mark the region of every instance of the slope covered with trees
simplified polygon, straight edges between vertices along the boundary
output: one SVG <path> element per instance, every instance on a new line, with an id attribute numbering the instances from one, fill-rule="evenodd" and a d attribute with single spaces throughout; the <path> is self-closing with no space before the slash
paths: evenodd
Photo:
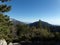
<path id="1" fill-rule="evenodd" d="M 30 23 L 30 24 L 23 24 L 22 26 L 21 23 L 20 24 L 16 24 L 15 28 L 16 27 L 16 33 L 15 34 L 17 35 L 17 41 L 21 42 L 20 41 L 39 41 L 40 40 L 41 41 L 41 40 L 60 40 L 60 36 L 59 36 L 60 35 L 60 32 L 59 32 L 60 28 L 59 28 L 60 26 L 55 26 L 50 24 L 43 21 L 40 21 L 40 20 L 36 22 L 33 23 Z M 59 29 L 58 31 L 57 29 Z M 57 30 L 57 31 L 56 31 Z"/>

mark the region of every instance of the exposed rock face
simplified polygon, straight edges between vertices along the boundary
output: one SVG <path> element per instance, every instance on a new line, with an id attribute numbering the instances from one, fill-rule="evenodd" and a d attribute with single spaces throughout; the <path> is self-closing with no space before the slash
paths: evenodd
<path id="1" fill-rule="evenodd" d="M 11 43 L 10 41 L 9 45 L 22 45 L 18 43 Z"/>
<path id="2" fill-rule="evenodd" d="M 5 39 L 1 39 L 0 41 L 0 45 L 7 45 L 7 43 Z"/>
<path id="3" fill-rule="evenodd" d="M 14 44 L 10 42 L 9 45 L 13 45 Z"/>
<path id="4" fill-rule="evenodd" d="M 17 43 L 13 43 L 13 45 L 22 45 L 18 43 Z"/>

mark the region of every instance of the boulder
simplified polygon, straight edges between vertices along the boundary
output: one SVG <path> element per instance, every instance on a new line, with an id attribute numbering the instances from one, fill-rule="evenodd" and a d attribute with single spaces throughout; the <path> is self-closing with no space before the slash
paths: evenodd
<path id="1" fill-rule="evenodd" d="M 13 45 L 22 45 L 18 43 L 17 43 L 13 43 Z"/>
<path id="2" fill-rule="evenodd" d="M 9 45 L 13 45 L 12 41 L 11 43 L 10 41 Z"/>
<path id="3" fill-rule="evenodd" d="M 7 43 L 5 39 L 0 39 L 0 45 L 7 45 Z"/>
<path id="4" fill-rule="evenodd" d="M 9 45 L 22 45 L 18 43 L 14 43 L 10 42 Z"/>

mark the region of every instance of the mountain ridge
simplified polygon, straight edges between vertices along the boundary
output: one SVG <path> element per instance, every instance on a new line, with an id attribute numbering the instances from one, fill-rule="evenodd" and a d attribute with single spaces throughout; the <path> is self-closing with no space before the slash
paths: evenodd
<path id="1" fill-rule="evenodd" d="M 14 23 L 14 22 L 17 22 L 18 24 L 20 23 L 23 23 L 23 24 L 33 24 L 33 23 L 37 23 L 39 21 L 43 22 L 43 23 L 45 23 L 45 24 L 53 25 L 53 26 L 60 26 L 60 25 L 56 25 L 40 20 L 31 23 L 31 22 L 27 23 L 27 22 L 24 22 L 11 18 L 11 21 Z M 18 22 L 20 22 L 18 23 Z"/>

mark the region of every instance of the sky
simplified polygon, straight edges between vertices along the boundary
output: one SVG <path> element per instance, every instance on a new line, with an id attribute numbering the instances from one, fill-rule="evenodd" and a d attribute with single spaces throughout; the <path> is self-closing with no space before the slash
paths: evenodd
<path id="1" fill-rule="evenodd" d="M 10 0 L 12 1 L 7 3 L 12 6 L 12 8 L 10 12 L 8 13 L 7 13 L 10 17 L 23 22 L 34 22 L 40 20 L 47 22 L 51 24 L 60 25 L 60 0 Z"/>

